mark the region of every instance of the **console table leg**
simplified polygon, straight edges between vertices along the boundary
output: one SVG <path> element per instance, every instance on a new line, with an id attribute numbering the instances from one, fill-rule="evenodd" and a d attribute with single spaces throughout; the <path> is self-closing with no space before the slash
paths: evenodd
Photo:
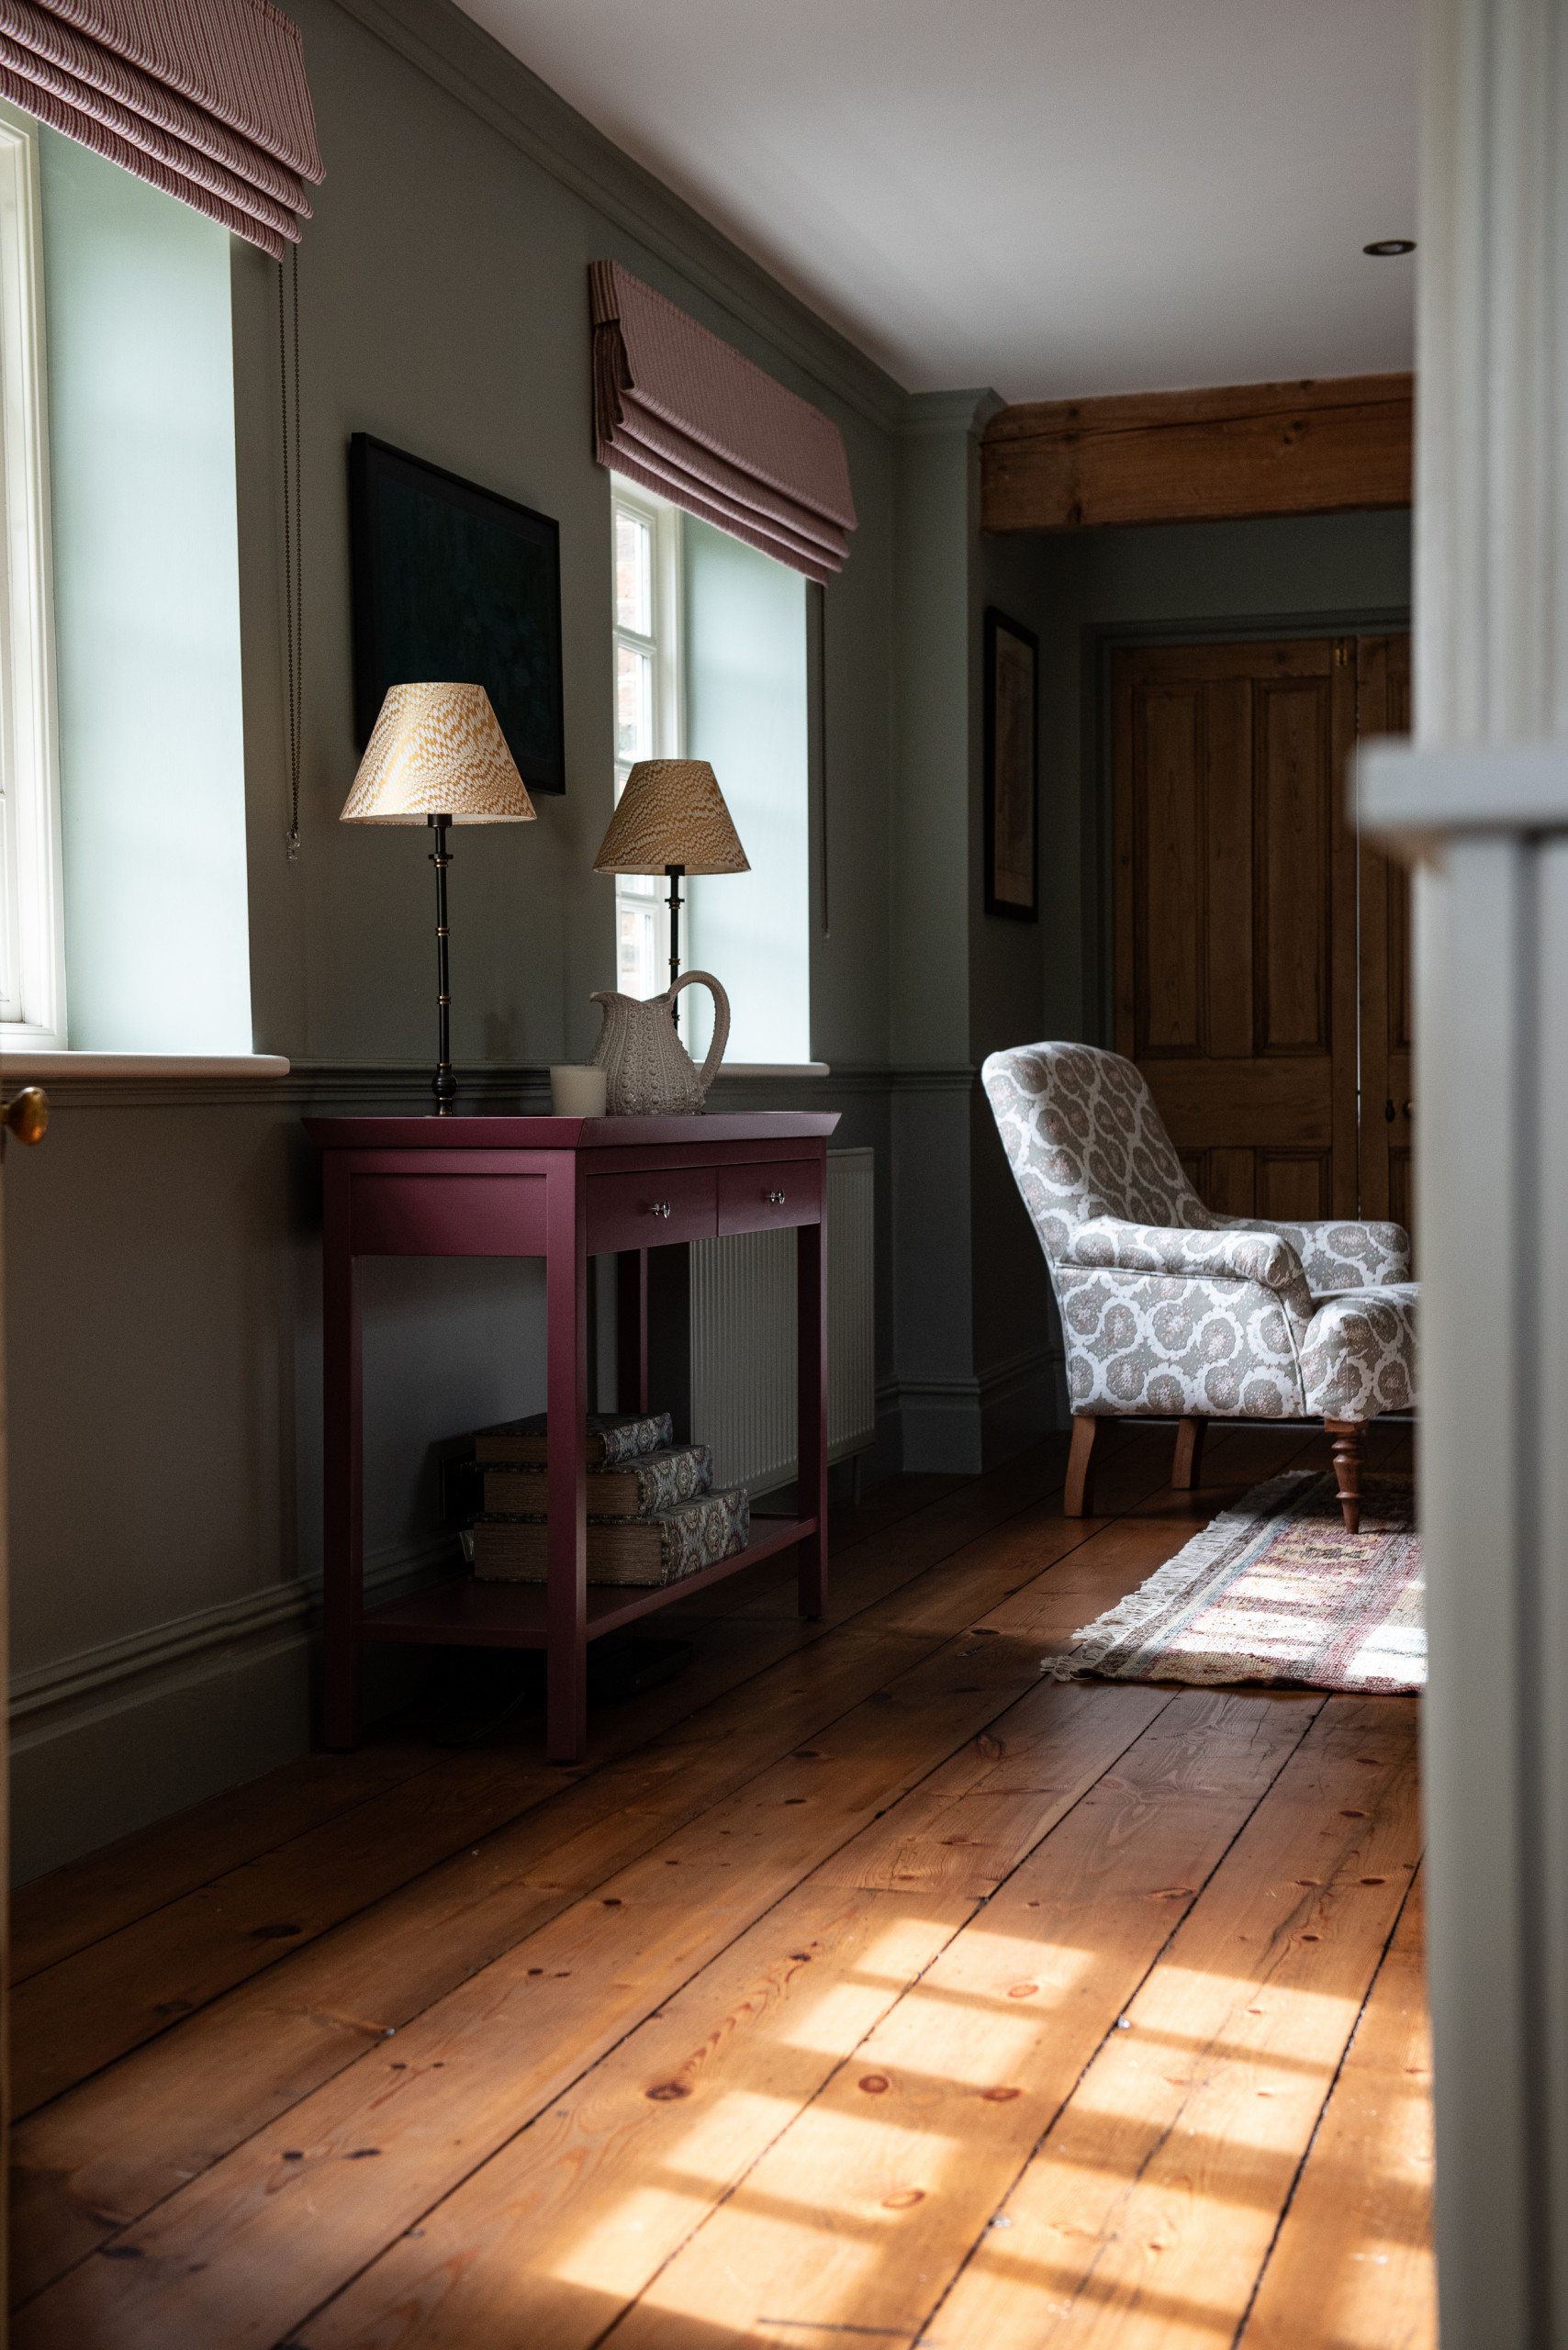
<path id="1" fill-rule="evenodd" d="M 553 1762 L 579 1762 L 586 1747 L 587 1589 L 586 1571 L 587 1314 L 586 1203 L 580 1196 L 585 1179 L 574 1152 L 550 1169 L 546 1181 L 547 1384 L 547 1755 Z"/>
<path id="2" fill-rule="evenodd" d="M 827 1548 L 827 1301 L 825 1222 L 798 1227 L 798 1511 L 802 1516 L 815 1516 L 817 1530 L 801 1542 L 798 1551 L 799 1602 L 801 1614 L 814 1619 L 826 1614 L 828 1578 Z"/>
<path id="3" fill-rule="evenodd" d="M 335 1168 L 329 1172 L 323 1217 L 323 1396 L 324 1448 L 323 1739 L 329 1751 L 353 1751 L 361 1736 L 361 1666 L 358 1624 L 363 1604 L 363 1412 L 359 1266 L 350 1250 L 347 1179 Z"/>

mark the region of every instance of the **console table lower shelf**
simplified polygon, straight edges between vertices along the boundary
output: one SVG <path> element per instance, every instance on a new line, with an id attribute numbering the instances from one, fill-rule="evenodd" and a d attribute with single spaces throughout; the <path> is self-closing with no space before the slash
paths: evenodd
<path id="1" fill-rule="evenodd" d="M 358 1638 L 364 1641 L 535 1648 L 548 1647 L 548 1584 L 481 1580 L 465 1573 L 367 1612 L 359 1618 Z M 814 1535 L 817 1519 L 756 1513 L 752 1518 L 753 1537 L 747 1549 L 705 1569 L 659 1586 L 588 1584 L 586 1607 L 588 1639 L 601 1637 Z"/>

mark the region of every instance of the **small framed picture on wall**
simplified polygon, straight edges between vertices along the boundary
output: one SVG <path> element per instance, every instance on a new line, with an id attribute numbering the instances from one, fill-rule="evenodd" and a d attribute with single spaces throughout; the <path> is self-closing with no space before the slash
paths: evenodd
<path id="1" fill-rule="evenodd" d="M 1037 640 L 1031 632 L 991 607 L 984 614 L 984 733 L 985 912 L 1026 921 L 1037 921 Z"/>

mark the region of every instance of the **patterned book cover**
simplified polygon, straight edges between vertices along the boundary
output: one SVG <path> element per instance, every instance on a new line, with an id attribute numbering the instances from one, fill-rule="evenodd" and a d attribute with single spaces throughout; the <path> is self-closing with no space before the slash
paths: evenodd
<path id="1" fill-rule="evenodd" d="M 590 1522 L 646 1518 L 707 1494 L 711 1486 L 711 1458 L 708 1447 L 693 1445 L 643 1455 L 617 1467 L 591 1470 L 587 1480 L 587 1509 Z M 486 1466 L 484 1471 L 483 1509 L 486 1514 L 543 1521 L 547 1520 L 546 1464 L 543 1462 Z"/>
<path id="2" fill-rule="evenodd" d="M 711 1492 L 645 1519 L 590 1524 L 588 1533 L 588 1578 L 594 1583 L 664 1585 L 700 1572 L 745 1550 L 750 1535 L 749 1494 L 744 1485 Z M 544 1583 L 547 1572 L 547 1527 L 538 1520 L 490 1516 L 478 1518 L 473 1529 L 475 1572 L 479 1579 Z"/>
<path id="3" fill-rule="evenodd" d="M 641 1416 L 588 1414 L 587 1459 L 589 1468 L 610 1467 L 673 1446 L 673 1421 L 668 1412 Z M 547 1415 L 540 1413 L 476 1431 L 474 1455 L 480 1463 L 543 1464 L 546 1458 Z"/>

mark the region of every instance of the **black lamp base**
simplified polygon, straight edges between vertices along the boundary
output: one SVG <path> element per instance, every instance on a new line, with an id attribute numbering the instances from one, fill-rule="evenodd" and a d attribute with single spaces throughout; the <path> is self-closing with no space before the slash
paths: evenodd
<path id="1" fill-rule="evenodd" d="M 449 933 L 445 873 L 452 860 L 448 841 L 452 819 L 449 814 L 436 814 L 426 820 L 436 834 L 436 845 L 430 860 L 435 867 L 437 901 L 438 1016 L 438 1064 L 431 1082 L 436 1115 L 454 1115 L 457 1088 L 450 1059 L 450 1016 Z"/>
<path id="2" fill-rule="evenodd" d="M 669 864 L 665 867 L 669 886 L 668 906 L 669 915 L 669 985 L 673 989 L 679 976 L 679 910 L 683 901 L 679 893 L 679 886 L 685 871 L 684 865 Z M 679 1005 L 677 998 L 671 1004 L 672 1018 L 678 1030 L 679 1021 Z"/>

